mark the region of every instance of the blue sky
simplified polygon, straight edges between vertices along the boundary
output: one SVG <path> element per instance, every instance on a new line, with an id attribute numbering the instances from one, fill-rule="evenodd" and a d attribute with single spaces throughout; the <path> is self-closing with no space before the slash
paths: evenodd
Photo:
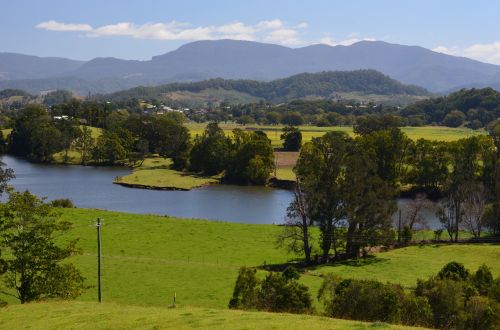
<path id="1" fill-rule="evenodd" d="M 110 56 L 128 59 L 147 59 L 174 49 L 185 43 L 197 40 L 226 38 L 252 40 L 280 44 L 291 47 L 300 47 L 315 43 L 338 44 L 347 45 L 360 40 L 377 40 L 410 45 L 417 45 L 443 52 L 473 58 L 487 62 L 500 64 L 500 1 L 430 0 L 394 0 L 308 1 L 254 0 L 243 1 L 143 0 L 138 1 L 126 0 L 0 0 L 0 52 L 17 52 L 42 56 L 58 56 L 79 59 Z"/>

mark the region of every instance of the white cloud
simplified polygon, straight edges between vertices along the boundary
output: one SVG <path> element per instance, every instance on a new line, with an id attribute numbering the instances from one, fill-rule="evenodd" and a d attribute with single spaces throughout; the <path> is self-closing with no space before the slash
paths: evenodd
<path id="1" fill-rule="evenodd" d="M 273 30 L 276 29 L 280 29 L 284 27 L 285 26 L 283 22 L 279 19 L 275 19 L 273 20 L 268 20 L 259 22 L 256 26 L 259 29 L 264 29 L 262 30 L 269 29 Z"/>
<path id="2" fill-rule="evenodd" d="M 275 30 L 268 33 L 266 37 L 265 36 L 264 41 L 272 43 L 279 43 L 285 45 L 292 45 L 290 46 L 304 44 L 304 41 L 300 40 L 298 37 L 298 33 L 296 30 L 290 29 L 278 29 L 280 30 Z"/>
<path id="3" fill-rule="evenodd" d="M 448 47 L 441 45 L 433 49 L 433 51 L 450 55 L 467 57 L 473 59 L 485 62 L 496 64 L 500 64 L 500 42 L 495 42 L 488 44 L 475 44 L 464 48 L 460 48 L 456 46 Z"/>
<path id="4" fill-rule="evenodd" d="M 254 25 L 249 25 L 242 22 L 234 22 L 217 26 L 202 26 L 194 27 L 187 23 L 182 23 L 174 21 L 163 23 L 153 23 L 137 24 L 130 22 L 121 22 L 100 26 L 94 28 L 87 24 L 67 24 L 54 21 L 42 22 L 35 27 L 52 31 L 82 31 L 87 32 L 87 36 L 96 37 L 125 36 L 140 39 L 171 40 L 184 40 L 189 41 L 200 40 L 233 39 L 271 42 L 286 45 L 305 45 L 307 43 L 299 38 L 299 29 L 303 29 L 307 27 L 307 23 L 303 22 L 294 27 L 287 26 L 286 23 L 279 19 L 261 21 Z"/>
<path id="5" fill-rule="evenodd" d="M 52 20 L 48 21 L 42 22 L 37 25 L 36 24 L 36 28 L 41 29 L 52 31 L 61 31 L 65 32 L 82 31 L 91 31 L 92 29 L 91 25 L 85 24 L 68 24 L 59 22 Z"/>
<path id="6" fill-rule="evenodd" d="M 337 41 L 330 37 L 326 37 L 319 39 L 319 43 L 328 45 L 333 46 L 341 45 L 346 46 L 348 46 L 361 41 L 376 41 L 376 39 L 372 38 L 359 38 L 357 33 L 352 33 L 350 34 L 349 34 L 347 39 Z"/>
<path id="7" fill-rule="evenodd" d="M 476 44 L 466 48 L 463 52 L 464 56 L 480 60 L 481 61 L 498 64 L 500 64 L 500 42 L 494 42 L 490 44 Z"/>

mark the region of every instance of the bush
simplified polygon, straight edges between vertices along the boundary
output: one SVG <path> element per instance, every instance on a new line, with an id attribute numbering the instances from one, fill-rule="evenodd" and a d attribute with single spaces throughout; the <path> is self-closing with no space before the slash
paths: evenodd
<path id="1" fill-rule="evenodd" d="M 64 208 L 73 208 L 75 207 L 73 203 L 70 199 L 66 198 L 67 199 L 56 199 L 51 202 L 51 204 L 53 207 Z"/>
<path id="2" fill-rule="evenodd" d="M 450 262 L 444 266 L 438 274 L 438 276 L 442 279 L 449 279 L 457 281 L 463 280 L 467 280 L 469 277 L 469 271 L 465 268 L 463 264 L 456 262 Z"/>
<path id="3" fill-rule="evenodd" d="M 300 276 L 296 269 L 292 267 L 287 268 L 282 274 L 276 273 L 269 273 L 262 282 L 256 278 L 256 270 L 242 267 L 239 272 L 232 297 L 229 303 L 229 308 L 254 309 L 276 312 L 305 313 L 312 310 L 312 301 L 307 287 L 297 282 Z"/>
<path id="4" fill-rule="evenodd" d="M 355 280 L 351 279 L 343 280 L 333 277 L 326 277 L 320 291 L 319 296 L 325 303 L 325 309 L 327 314 L 332 317 L 343 318 L 366 321 L 380 321 L 394 323 L 398 323 L 402 320 L 400 319 L 402 305 L 401 303 L 404 299 L 405 293 L 400 285 L 384 284 L 380 282 L 368 280 Z"/>
<path id="5" fill-rule="evenodd" d="M 493 284 L 493 276 L 491 272 L 490 268 L 483 264 L 483 265 L 479 267 L 479 268 L 473 276 L 472 281 L 475 287 L 481 295 L 488 295 L 491 288 L 492 288 Z"/>

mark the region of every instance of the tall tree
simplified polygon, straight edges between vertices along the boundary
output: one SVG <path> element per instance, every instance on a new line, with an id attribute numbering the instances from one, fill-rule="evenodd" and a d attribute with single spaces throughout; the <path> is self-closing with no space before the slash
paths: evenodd
<path id="1" fill-rule="evenodd" d="M 197 172 L 201 172 L 207 175 L 214 175 L 220 173 L 224 170 L 230 153 L 231 143 L 230 138 L 225 135 L 224 131 L 220 128 L 216 122 L 213 122 L 208 124 L 205 130 L 201 136 L 196 136 L 190 154 L 190 170 Z"/>
<path id="2" fill-rule="evenodd" d="M 75 143 L 76 149 L 80 152 L 81 156 L 81 164 L 85 166 L 91 157 L 91 155 L 95 140 L 92 135 L 92 131 L 88 126 L 83 126 L 80 130 L 80 132 L 77 137 Z"/>
<path id="3" fill-rule="evenodd" d="M 339 240 L 337 227 L 345 216 L 344 201 L 342 191 L 346 160 L 349 150 L 352 146 L 353 141 L 345 132 L 329 132 L 320 138 L 314 138 L 311 143 L 307 143 L 302 149 L 295 170 L 302 184 L 305 196 L 305 200 L 310 219 L 319 226 L 321 234 L 322 261 L 327 262 L 331 248 L 337 253 L 337 245 Z"/>
<path id="4" fill-rule="evenodd" d="M 350 153 L 345 164 L 346 169 L 344 182 L 342 192 L 347 222 L 346 253 L 353 257 L 357 256 L 360 249 L 369 245 L 379 245 L 391 240 L 391 228 L 392 222 L 391 217 L 397 209 L 395 198 L 396 191 L 393 185 L 388 181 L 382 179 L 378 174 L 378 168 L 370 154 L 366 152 L 363 143 L 357 143 L 350 149 Z"/>
<path id="5" fill-rule="evenodd" d="M 22 303 L 28 302 L 45 298 L 74 298 L 81 294 L 84 288 L 83 283 L 84 279 L 78 269 L 73 265 L 65 261 L 68 257 L 78 252 L 75 239 L 62 246 L 56 243 L 56 237 L 60 234 L 68 231 L 71 227 L 71 223 L 59 220 L 52 207 L 27 191 L 22 193 L 10 191 L 8 201 L 0 206 L 0 244 L 7 252 L 3 263 L 6 271 L 5 280 L 6 286 L 14 291 L 3 293 L 16 297 Z"/>

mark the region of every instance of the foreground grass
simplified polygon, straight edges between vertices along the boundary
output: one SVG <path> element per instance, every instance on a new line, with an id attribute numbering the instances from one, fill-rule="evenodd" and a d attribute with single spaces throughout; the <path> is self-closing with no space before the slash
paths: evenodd
<path id="1" fill-rule="evenodd" d="M 0 327 L 6 329 L 32 328 L 39 329 L 66 329 L 70 328 L 87 329 L 149 329 L 168 328 L 183 329 L 190 328 L 219 329 L 223 328 L 232 329 L 346 329 L 417 329 L 413 328 L 379 323 L 370 323 L 342 320 L 315 316 L 227 310 L 187 307 L 183 306 L 171 309 L 165 307 L 147 307 L 124 305 L 111 303 L 55 302 L 47 302 L 22 305 L 11 305 L 1 310 L 2 316 Z"/>
<path id="2" fill-rule="evenodd" d="M 130 185 L 135 185 L 145 187 L 167 189 L 178 189 L 187 190 L 206 185 L 216 183 L 219 181 L 217 177 L 204 177 L 177 171 L 170 168 L 171 160 L 158 157 L 146 159 L 142 165 L 133 169 L 132 173 L 126 176 L 120 177 L 115 180 L 115 183 L 122 183 Z"/>
<path id="3" fill-rule="evenodd" d="M 103 220 L 102 233 L 102 274 L 104 302 L 153 306 L 165 306 L 171 303 L 173 295 L 177 292 L 177 302 L 182 306 L 214 308 L 226 308 L 232 293 L 239 268 L 243 266 L 255 266 L 288 262 L 293 257 L 276 248 L 275 239 L 282 227 L 271 225 L 256 225 L 197 220 L 191 220 L 160 216 L 142 215 L 87 209 L 62 209 L 62 218 L 74 223 L 74 229 L 61 240 L 78 237 L 83 254 L 71 258 L 86 278 L 86 284 L 92 286 L 78 299 L 82 301 L 97 301 L 97 294 L 95 286 L 97 282 L 96 237 L 95 221 L 98 216 Z M 435 273 L 447 262 L 455 260 L 464 263 L 467 268 L 474 270 L 483 262 L 492 267 L 494 276 L 500 276 L 500 245 L 451 245 L 436 247 L 410 247 L 377 254 L 371 258 L 358 261 L 308 270 L 300 281 L 309 286 L 312 297 L 316 297 L 317 291 L 322 282 L 321 273 L 335 273 L 346 278 L 365 278 L 400 283 L 408 287 L 414 286 L 418 278 L 425 278 Z M 315 300 L 317 310 L 321 309 Z"/>

